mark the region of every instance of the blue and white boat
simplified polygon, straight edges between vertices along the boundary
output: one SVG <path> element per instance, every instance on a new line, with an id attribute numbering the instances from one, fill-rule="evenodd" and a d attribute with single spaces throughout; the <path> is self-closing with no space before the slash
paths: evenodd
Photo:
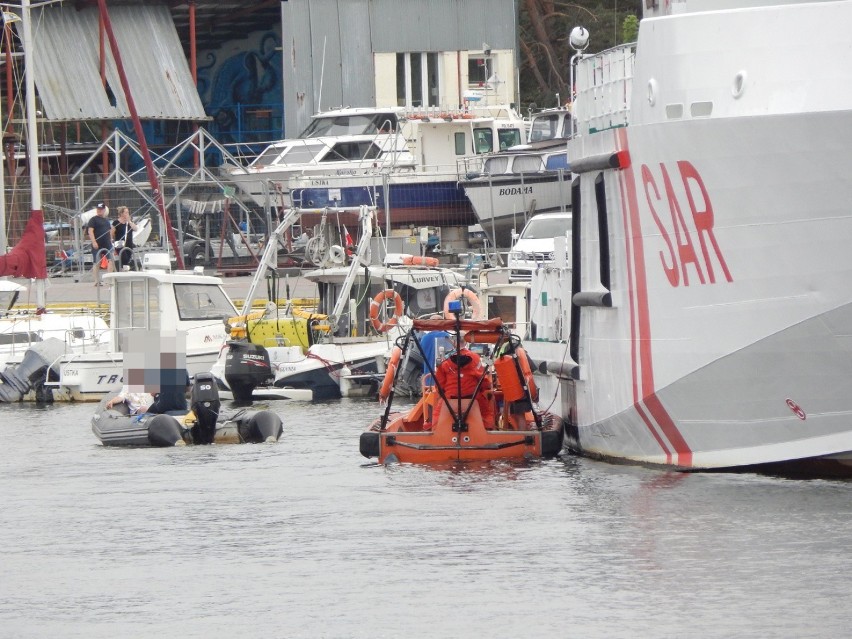
<path id="1" fill-rule="evenodd" d="M 465 225 L 475 223 L 474 211 L 458 182 L 457 163 L 460 158 L 473 157 L 517 145 L 526 138 L 526 122 L 512 107 L 497 105 L 452 110 L 433 107 L 415 110 L 400 107 L 380 108 L 349 108 L 318 113 L 299 138 L 284 140 L 271 145 L 247 167 L 235 167 L 229 170 L 230 178 L 260 206 L 268 201 L 274 206 L 310 208 L 374 206 L 385 211 L 391 226 L 420 225 Z"/>

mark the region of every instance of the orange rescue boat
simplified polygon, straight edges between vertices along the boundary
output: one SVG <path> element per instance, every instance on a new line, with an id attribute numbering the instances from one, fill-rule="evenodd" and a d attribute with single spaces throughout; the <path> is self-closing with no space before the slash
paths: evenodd
<path id="1" fill-rule="evenodd" d="M 507 329 L 499 318 L 488 320 L 463 320 L 457 316 L 453 319 L 415 320 L 412 329 L 398 343 L 400 354 L 413 347 L 420 350 L 428 371 L 423 377 L 423 396 L 409 412 L 391 412 L 398 367 L 389 365 L 379 399 L 387 402 L 384 412 L 360 437 L 360 452 L 367 458 L 377 458 L 380 463 L 398 462 L 421 463 L 555 457 L 562 450 L 564 424 L 557 415 L 535 409 L 538 396 L 530 363 L 519 338 Z M 434 362 L 421 343 L 423 333 L 433 331 L 455 332 L 456 349 L 442 361 Z M 468 347 L 474 346 L 482 357 Z"/>

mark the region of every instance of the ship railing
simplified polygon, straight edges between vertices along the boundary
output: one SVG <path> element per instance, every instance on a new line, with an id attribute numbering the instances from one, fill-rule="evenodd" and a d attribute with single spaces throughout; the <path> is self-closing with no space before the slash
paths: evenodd
<path id="1" fill-rule="evenodd" d="M 576 97 L 574 113 L 579 134 L 589 134 L 628 126 L 630 118 L 630 105 L 635 57 L 635 42 L 612 48 L 593 55 L 580 58 L 576 70 Z"/>

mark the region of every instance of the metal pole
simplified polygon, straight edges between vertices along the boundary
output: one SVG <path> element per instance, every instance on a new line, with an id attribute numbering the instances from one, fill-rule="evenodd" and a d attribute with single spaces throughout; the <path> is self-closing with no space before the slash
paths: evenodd
<path id="1" fill-rule="evenodd" d="M 98 0 L 98 4 L 110 46 L 127 104 L 133 123 L 145 164 L 147 175 L 153 191 L 154 198 L 165 226 L 168 238 L 175 255 L 177 269 L 184 269 L 184 264 L 182 252 L 178 246 L 169 216 L 166 209 L 157 174 L 153 164 L 139 117 L 131 93 L 128 80 L 122 63 L 119 48 L 111 24 L 105 0 Z"/>
<path id="2" fill-rule="evenodd" d="M 43 224 L 43 215 L 41 197 L 41 184 L 39 160 L 39 147 L 36 122 L 35 87 L 34 88 L 32 30 L 30 6 L 30 0 L 22 0 L 22 11 L 23 17 L 22 24 L 25 67 L 25 87 L 27 131 L 27 143 L 31 189 L 31 218 L 40 219 Z M 40 264 L 34 265 L 38 273 L 36 277 L 36 306 L 39 311 L 43 311 L 46 305 L 45 296 L 45 282 L 47 274 L 45 253 L 41 251 L 39 256 Z"/>

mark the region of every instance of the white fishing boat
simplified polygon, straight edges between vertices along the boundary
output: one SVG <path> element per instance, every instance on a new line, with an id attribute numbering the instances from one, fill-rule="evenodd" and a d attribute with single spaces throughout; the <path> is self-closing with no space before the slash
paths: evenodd
<path id="1" fill-rule="evenodd" d="M 412 318 L 443 313 L 447 295 L 458 295 L 466 280 L 454 270 L 439 267 L 435 258 L 388 254 L 383 264 L 372 264 L 370 250 L 375 210 L 362 207 L 359 213 L 360 231 L 357 244 L 349 257 L 341 246 L 329 247 L 335 257 L 328 266 L 305 273 L 304 278 L 317 284 L 319 307 L 309 316 L 321 325 L 314 327 L 314 339 L 306 351 L 282 338 L 277 345 L 274 338 L 268 344 L 245 344 L 246 340 L 230 342 L 212 371 L 224 391 L 231 390 L 227 377 L 229 363 L 243 362 L 249 359 L 267 363 L 271 371 L 272 385 L 253 388 L 251 398 L 275 396 L 276 391 L 299 398 L 306 392 L 315 400 L 376 394 L 388 358 L 396 340 L 410 328 Z M 241 317 L 247 317 L 253 301 L 268 268 L 274 268 L 274 241 L 271 240 L 245 301 Z M 423 360 L 413 354 L 403 363 L 411 371 L 409 392 L 419 394 Z M 300 212 L 292 209 L 272 237 L 277 238 Z M 270 308 L 268 315 L 274 318 L 276 311 Z"/>
<path id="2" fill-rule="evenodd" d="M 465 109 L 348 108 L 318 113 L 299 138 L 280 141 L 269 146 L 249 166 L 228 168 L 229 178 L 257 203 L 263 206 L 269 200 L 274 206 L 309 208 L 374 206 L 381 209 L 387 207 L 391 226 L 437 224 L 451 220 L 454 225 L 473 224 L 475 220 L 470 204 L 458 182 L 456 163 L 459 158 L 475 156 L 516 145 L 525 139 L 526 122 L 512 107 L 497 106 L 471 106 Z"/>
<path id="3" fill-rule="evenodd" d="M 20 366 L 28 349 L 46 344 L 44 353 L 70 352 L 74 353 L 102 347 L 106 338 L 106 323 L 96 312 L 83 310 L 66 312 L 54 312 L 47 309 L 45 292 L 48 276 L 46 254 L 46 233 L 41 201 L 41 179 L 34 82 L 31 73 L 25 72 L 25 95 L 26 134 L 31 211 L 26 225 L 15 246 L 6 253 L 6 214 L 5 187 L 0 189 L 0 235 L 3 245 L 0 249 L 0 275 L 31 279 L 34 285 L 35 309 L 31 311 L 22 309 L 16 304 L 25 287 L 12 281 L 0 280 L 0 377 L 0 402 L 17 401 L 35 385 L 31 394 L 38 399 L 44 399 L 43 385 L 38 381 L 44 369 L 37 358 L 31 358 L 24 366 Z M 19 27 L 23 45 L 26 70 L 32 68 L 32 35 L 29 2 L 21 6 L 23 18 Z M 4 20 L 17 23 L 18 16 L 4 12 Z M 0 176 L 5 173 L 4 159 L 0 159 Z"/>
<path id="4" fill-rule="evenodd" d="M 563 211 L 571 205 L 571 175 L 566 143 L 572 132 L 572 119 L 570 110 L 564 106 L 542 111 L 533 115 L 526 143 L 517 145 L 505 150 L 460 161 L 460 182 L 484 231 L 495 246 L 508 248 L 512 232 L 520 232 L 529 217 L 538 213 Z"/>
<path id="5" fill-rule="evenodd" d="M 186 367 L 190 375 L 208 371 L 216 360 L 226 337 L 225 320 L 237 313 L 219 278 L 190 271 L 171 271 L 168 254 L 147 253 L 144 257 L 142 270 L 103 274 L 104 282 L 110 285 L 110 311 L 106 341 L 87 349 L 77 350 L 63 349 L 30 349 L 29 354 L 36 350 L 43 352 L 44 378 L 40 382 L 53 401 L 100 401 L 107 392 L 120 389 L 123 382 L 125 347 L 141 352 L 151 345 L 123 343 L 123 336 L 133 329 L 185 336 Z M 29 392 L 23 399 L 33 397 Z"/>
<path id="6" fill-rule="evenodd" d="M 761 468 L 848 473 L 852 468 L 852 396 L 845 387 L 852 374 L 849 339 L 852 328 L 852 257 L 848 245 L 852 233 L 850 163 L 852 136 L 852 60 L 847 26 L 852 20 L 852 2 L 846 1 L 684 0 L 679 2 L 646 2 L 636 45 L 626 45 L 594 55 L 581 55 L 577 65 L 575 115 L 579 133 L 567 144 L 574 175 L 572 269 L 562 274 L 560 333 L 548 345 L 544 366 L 558 377 L 569 446 L 591 456 L 685 469 Z M 571 39 L 582 49 L 582 32 Z"/>

